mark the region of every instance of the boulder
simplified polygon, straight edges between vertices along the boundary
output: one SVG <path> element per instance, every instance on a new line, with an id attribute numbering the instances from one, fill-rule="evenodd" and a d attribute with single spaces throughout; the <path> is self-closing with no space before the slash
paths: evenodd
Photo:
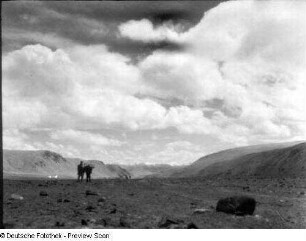
<path id="1" fill-rule="evenodd" d="M 222 199 L 220 199 L 217 204 L 216 211 L 230 214 L 241 215 L 252 215 L 254 212 L 256 206 L 256 202 L 254 198 L 249 197 L 245 196 L 231 196 L 233 197 L 229 197 Z"/>

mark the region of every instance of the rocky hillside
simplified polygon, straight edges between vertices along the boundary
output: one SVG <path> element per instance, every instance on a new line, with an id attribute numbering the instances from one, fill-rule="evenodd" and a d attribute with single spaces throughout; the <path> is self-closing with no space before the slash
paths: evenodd
<path id="1" fill-rule="evenodd" d="M 247 177 L 252 176 L 266 178 L 294 178 L 299 177 L 306 178 L 306 143 L 302 143 L 295 146 L 277 149 L 258 153 L 254 153 L 243 156 L 224 163 L 217 163 L 209 166 L 198 173 L 199 176 L 222 176 L 227 175 L 233 177 Z"/>
<path id="2" fill-rule="evenodd" d="M 58 154 L 54 152 L 48 151 L 30 151 L 8 150 L 3 150 L 3 172 L 4 178 L 48 178 L 48 176 L 58 176 L 58 178 L 76 178 L 77 174 L 77 166 L 81 160 L 76 158 L 65 158 Z M 84 162 L 94 165 L 94 169 L 92 174 L 92 178 L 129 178 L 130 174 L 124 169 L 117 165 L 111 165 L 105 164 L 100 161 L 92 160 L 88 161 L 82 160 Z"/>
<path id="3" fill-rule="evenodd" d="M 244 175 L 252 175 L 266 177 L 285 177 L 305 176 L 305 166 L 306 162 L 305 157 L 305 143 L 284 143 L 282 144 L 265 145 L 244 147 L 227 150 L 206 156 L 180 171 L 172 175 L 172 177 L 199 177 L 219 175 L 229 175 L 233 176 Z"/>

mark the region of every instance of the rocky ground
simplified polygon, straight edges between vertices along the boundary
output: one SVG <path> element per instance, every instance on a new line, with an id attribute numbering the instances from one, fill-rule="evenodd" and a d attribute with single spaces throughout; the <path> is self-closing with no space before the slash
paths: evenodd
<path id="1" fill-rule="evenodd" d="M 72 180 L 47 181 L 43 180 L 4 180 L 4 222 L 6 228 L 306 228 L 306 179 L 235 179 L 222 179 L 176 179 L 94 180 L 90 183 L 78 183 Z M 220 212 L 216 212 L 215 208 L 218 200 L 233 195 L 247 195 L 254 198 L 257 202 L 256 209 L 253 215 L 237 216 Z"/>

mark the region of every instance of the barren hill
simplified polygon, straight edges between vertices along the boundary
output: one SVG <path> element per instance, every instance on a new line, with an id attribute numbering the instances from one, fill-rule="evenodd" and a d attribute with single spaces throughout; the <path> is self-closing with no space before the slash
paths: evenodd
<path id="1" fill-rule="evenodd" d="M 243 156 L 224 163 L 217 163 L 209 166 L 198 173 L 199 176 L 226 175 L 240 177 L 253 176 L 267 178 L 287 178 L 306 177 L 306 143 L 302 143 L 297 145 L 289 147 L 272 150 L 258 153 L 254 153 Z"/>
<path id="2" fill-rule="evenodd" d="M 81 159 L 75 158 L 65 158 L 58 154 L 54 152 L 48 151 L 30 151 L 8 150 L 3 150 L 3 170 L 4 178 L 46 178 L 49 176 L 58 176 L 58 178 L 76 178 L 77 174 L 77 166 L 81 160 L 93 164 L 95 167 L 92 174 L 92 178 L 127 178 L 131 175 L 125 170 L 117 165 L 107 165 L 100 161 L 86 161 Z"/>
<path id="3" fill-rule="evenodd" d="M 178 172 L 172 175 L 172 177 L 198 177 L 227 174 L 230 175 L 259 175 L 268 177 L 277 176 L 288 176 L 292 177 L 301 175 L 304 176 L 305 172 L 305 143 L 285 143 L 281 144 L 266 145 L 250 146 L 226 150 L 206 156 L 202 158 Z"/>

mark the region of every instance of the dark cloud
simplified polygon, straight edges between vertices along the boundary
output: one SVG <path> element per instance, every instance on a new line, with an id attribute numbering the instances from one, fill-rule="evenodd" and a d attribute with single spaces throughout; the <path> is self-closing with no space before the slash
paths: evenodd
<path id="1" fill-rule="evenodd" d="M 173 20 L 177 21 L 184 19 L 189 21 L 195 24 L 202 17 L 204 12 L 220 3 L 220 1 L 147 1 L 120 1 L 118 2 L 114 1 L 110 2 L 106 1 L 107 2 L 74 2 L 73 4 L 70 2 L 45 2 L 44 4 L 49 8 L 63 14 L 71 14 L 99 20 L 114 22 L 121 22 L 133 19 L 138 20 L 144 18 L 152 19 L 157 21 L 166 20 L 164 21 Z"/>
<path id="2" fill-rule="evenodd" d="M 220 1 L 186 2 L 156 1 L 144 2 L 140 1 L 114 2 L 82 2 L 61 1 L 57 2 L 6 2 L 2 4 L 3 48 L 4 51 L 10 51 L 26 44 L 34 44 L 39 43 L 39 38 L 31 38 L 27 37 L 17 38 L 12 38 L 7 35 L 7 30 L 13 29 L 15 32 L 19 30 L 23 32 L 27 31 L 31 33 L 51 34 L 60 38 L 64 38 L 83 45 L 104 44 L 108 46 L 111 51 L 121 52 L 134 58 L 147 54 L 156 49 L 162 49 L 172 51 L 176 51 L 180 50 L 184 47 L 171 42 L 147 43 L 140 43 L 118 37 L 118 25 L 129 20 L 139 20 L 145 18 L 150 20 L 156 25 L 171 21 L 176 24 L 180 24 L 186 29 L 190 28 L 198 22 L 202 17 L 204 12 L 217 5 Z M 49 45 L 45 42 L 48 47 L 55 47 Z"/>

